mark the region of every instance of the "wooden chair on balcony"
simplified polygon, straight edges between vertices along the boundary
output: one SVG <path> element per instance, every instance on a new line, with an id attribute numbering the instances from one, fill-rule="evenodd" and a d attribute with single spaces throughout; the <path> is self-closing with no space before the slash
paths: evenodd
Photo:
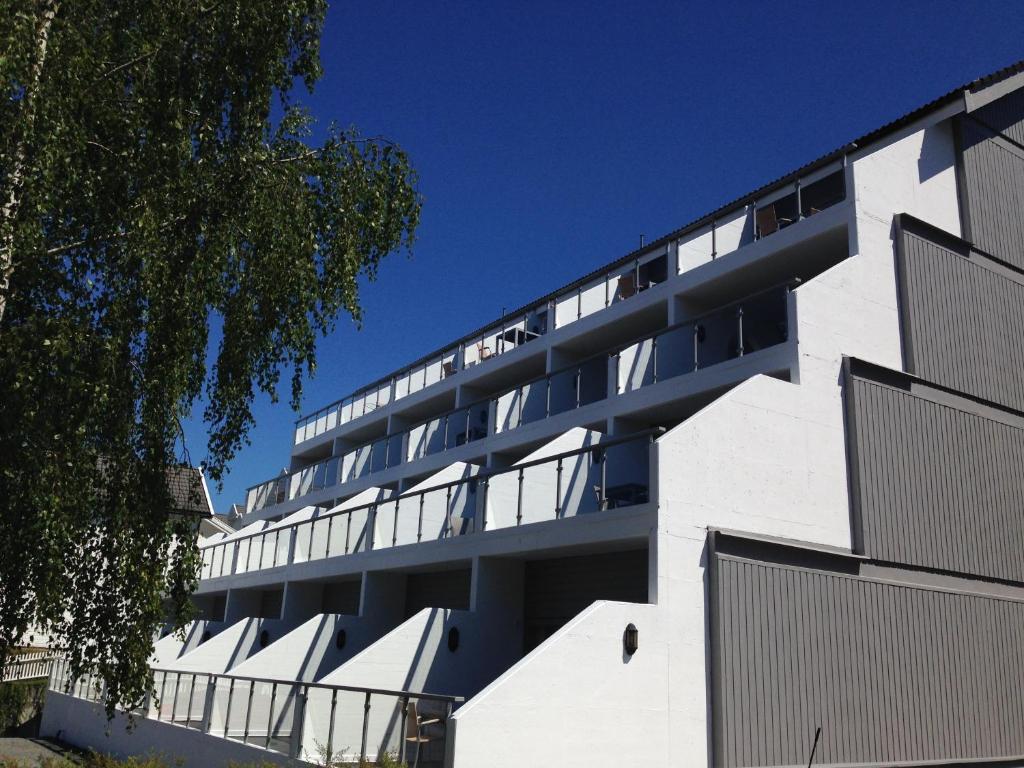
<path id="1" fill-rule="evenodd" d="M 637 293 L 636 274 L 632 271 L 628 273 L 620 275 L 618 279 L 617 295 L 620 300 L 631 297 Z"/>
<path id="2" fill-rule="evenodd" d="M 416 745 L 416 755 L 413 768 L 419 767 L 420 755 L 424 745 L 436 740 L 443 738 L 443 726 L 441 717 L 430 714 L 420 714 L 415 701 L 409 701 L 407 713 L 405 741 Z"/>
<path id="3" fill-rule="evenodd" d="M 761 238 L 774 233 L 783 227 L 793 223 L 791 219 L 777 216 L 775 205 L 771 204 L 757 209 L 756 214 L 757 237 Z"/>
<path id="4" fill-rule="evenodd" d="M 454 361 L 446 361 L 442 363 L 443 372 L 443 376 L 446 378 L 455 374 L 456 373 L 456 369 Z"/>

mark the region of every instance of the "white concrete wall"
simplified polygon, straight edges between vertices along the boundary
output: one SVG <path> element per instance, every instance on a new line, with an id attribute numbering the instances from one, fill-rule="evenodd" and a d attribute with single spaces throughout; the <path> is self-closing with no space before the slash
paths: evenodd
<path id="1" fill-rule="evenodd" d="M 156 754 L 172 756 L 182 768 L 217 768 L 240 764 L 311 765 L 303 762 L 290 761 L 283 756 L 255 747 L 205 734 L 195 729 L 136 717 L 134 729 L 129 732 L 126 716 L 119 714 L 109 723 L 101 705 L 48 690 L 40 730 L 40 736 L 61 740 L 85 750 L 89 749 L 123 758 Z"/>
<path id="2" fill-rule="evenodd" d="M 569 768 L 618 768 L 631 765 L 677 765 L 669 760 L 669 647 L 657 606 L 600 601 L 593 604 L 454 713 L 450 738 L 454 745 L 452 768 L 559 765 Z M 630 658 L 623 651 L 623 632 L 630 622 L 639 629 L 639 650 Z"/>

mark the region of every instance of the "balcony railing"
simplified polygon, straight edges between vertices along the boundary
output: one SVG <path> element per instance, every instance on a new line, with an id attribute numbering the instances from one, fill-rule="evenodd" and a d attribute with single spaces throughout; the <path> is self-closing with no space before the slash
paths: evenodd
<path id="1" fill-rule="evenodd" d="M 274 506 L 285 501 L 301 497 L 318 490 L 336 485 L 339 481 L 339 469 L 343 457 L 335 456 L 304 468 L 252 487 L 247 490 L 246 501 L 246 513 Z"/>
<path id="2" fill-rule="evenodd" d="M 665 247 L 616 266 L 601 276 L 579 282 L 567 291 L 538 302 L 523 313 L 488 326 L 483 332 L 467 337 L 439 354 L 297 420 L 294 441 L 296 445 L 431 385 L 463 369 L 514 349 L 553 329 L 560 328 L 636 295 L 674 276 Z M 673 235 L 678 246 L 676 272 L 682 273 L 694 265 L 718 258 L 832 207 L 846 199 L 845 160 L 833 159 L 773 186 L 757 198 L 740 201 L 688 226 L 684 232 Z"/>
<path id="3" fill-rule="evenodd" d="M 226 673 L 212 674 L 153 669 L 156 696 L 148 699 L 136 715 L 272 751 L 289 757 L 321 764 L 327 752 L 336 763 L 376 761 L 387 753 L 403 764 L 414 755 L 418 763 L 435 762 L 444 757 L 448 721 L 455 707 L 464 702 L 462 697 L 403 691 L 239 676 Z M 100 704 L 105 701 L 105 689 L 98 676 L 87 674 L 72 681 L 67 661 L 56 662 L 49 689 Z M 410 735 L 420 735 L 422 721 L 436 719 L 428 743 L 419 745 L 425 754 L 415 754 L 416 743 Z"/>
<path id="4" fill-rule="evenodd" d="M 276 527 L 201 548 L 202 562 L 201 579 L 211 578 L 431 540 L 443 540 L 475 532 L 579 515 L 646 502 L 650 485 L 648 444 L 664 430 L 656 429 L 604 441 L 598 445 L 560 453 L 507 468 L 480 471 L 477 475 L 379 501 Z"/>
<path id="5" fill-rule="evenodd" d="M 349 482 L 409 462 L 535 422 L 665 380 L 697 371 L 786 341 L 788 337 L 787 285 L 776 287 L 608 351 L 602 352 L 489 398 L 481 400 L 347 452 L 340 459 L 339 483 Z M 336 476 L 329 471 L 324 475 L 326 483 L 301 483 L 297 489 L 293 474 L 289 480 L 291 491 L 288 496 L 277 495 L 278 502 L 331 486 L 330 478 Z M 259 486 L 251 490 L 247 499 L 264 504 L 246 510 L 261 509 L 276 503 L 274 493 Z"/>

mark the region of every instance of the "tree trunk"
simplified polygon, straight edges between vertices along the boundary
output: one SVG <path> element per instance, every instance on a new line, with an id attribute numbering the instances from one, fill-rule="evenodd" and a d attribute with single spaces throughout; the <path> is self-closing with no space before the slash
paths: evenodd
<path id="1" fill-rule="evenodd" d="M 5 309 L 7 293 L 13 268 L 13 249 L 15 222 L 21 198 L 27 152 L 27 145 L 33 130 L 38 92 L 46 56 L 50 30 L 59 6 L 58 0 L 41 0 L 39 4 L 39 18 L 34 41 L 35 54 L 27 85 L 21 105 L 22 112 L 21 127 L 6 182 L 6 198 L 0 211 L 0 321 L 2 321 Z"/>

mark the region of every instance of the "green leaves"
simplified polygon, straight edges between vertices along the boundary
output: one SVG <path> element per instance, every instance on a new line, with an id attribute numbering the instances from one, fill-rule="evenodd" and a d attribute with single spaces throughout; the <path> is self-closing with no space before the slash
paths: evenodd
<path id="1" fill-rule="evenodd" d="M 298 404 L 303 378 L 316 368 L 316 342 L 344 313 L 359 321 L 359 277 L 375 279 L 381 258 L 412 243 L 421 207 L 409 158 L 394 144 L 332 129 L 320 145 L 311 145 L 311 118 L 287 98 L 293 81 L 311 88 L 320 74 L 319 41 L 326 6 L 322 0 L 231 1 L 204 4 L 134 0 L 114 5 L 91 0 L 59 5 L 29 124 L 23 118 L 40 5 L 34 0 L 14 0 L 14 10 L 0 21 L 0 193 L 7 197 L 14 154 L 24 151 L 24 175 L 11 228 L 13 265 L 0 334 L 0 650 L 34 626 L 56 634 L 76 665 L 101 669 L 114 706 L 138 704 L 150 686 L 147 662 L 152 638 L 165 621 L 179 627 L 187 621 L 197 565 L 194 520 L 172 515 L 163 476 L 166 466 L 185 459 L 179 422 L 202 397 L 210 433 L 206 471 L 216 481 L 247 438 L 257 393 L 277 398 L 282 376 L 287 376 L 290 401 Z M 222 330 L 211 360 L 207 354 L 214 319 Z"/>

